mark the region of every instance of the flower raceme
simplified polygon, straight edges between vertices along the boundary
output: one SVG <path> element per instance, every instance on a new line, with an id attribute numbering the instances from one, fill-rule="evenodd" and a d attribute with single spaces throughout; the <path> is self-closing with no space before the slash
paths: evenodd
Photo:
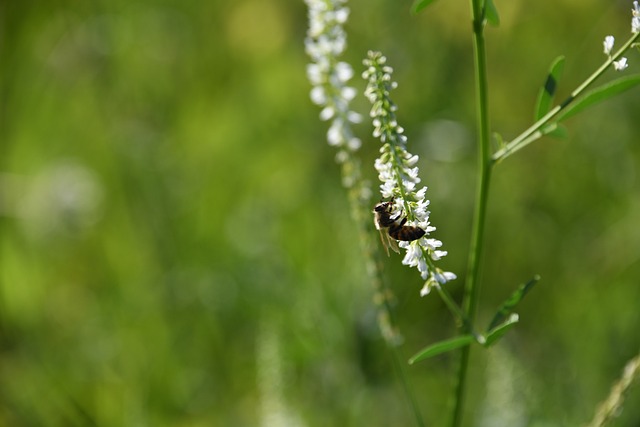
<path id="1" fill-rule="evenodd" d="M 448 253 L 439 249 L 443 243 L 429 236 L 436 228 L 430 225 L 428 207 L 430 202 L 425 198 L 427 187 L 416 188 L 420 181 L 417 164 L 418 156 L 410 154 L 406 148 L 406 138 L 403 128 L 398 125 L 395 115 L 397 108 L 390 98 L 390 90 L 397 87 L 397 83 L 391 80 L 392 68 L 386 65 L 386 59 L 380 52 L 369 52 L 363 64 L 367 67 L 362 76 L 369 82 L 364 93 L 372 105 L 370 113 L 374 127 L 373 135 L 382 142 L 381 154 L 374 164 L 381 182 L 380 189 L 382 198 L 391 200 L 391 217 L 399 219 L 404 216 L 407 225 L 421 228 L 425 233 L 421 238 L 411 241 L 400 241 L 398 245 L 406 250 L 402 263 L 411 267 L 417 267 L 425 284 L 420 292 L 421 296 L 428 294 L 433 286 L 438 286 L 456 278 L 456 274 L 436 268 L 433 263 Z"/>
<path id="2" fill-rule="evenodd" d="M 635 35 L 640 32 L 640 5 L 637 0 L 633 2 L 632 16 L 631 27 L 631 33 Z M 603 42 L 604 52 L 610 59 L 611 57 L 613 48 L 615 40 L 613 36 L 607 35 Z M 617 71 L 622 71 L 628 67 L 627 57 L 622 57 L 618 60 L 613 62 L 614 69 Z"/>
<path id="3" fill-rule="evenodd" d="M 336 159 L 341 163 L 347 160 L 349 153 L 354 152 L 360 147 L 361 141 L 353 135 L 351 124 L 361 122 L 361 116 L 349 109 L 349 104 L 356 94 L 356 90 L 346 84 L 353 77 L 353 69 L 348 63 L 337 60 L 346 48 L 346 34 L 342 26 L 347 20 L 350 10 L 344 6 L 347 0 L 305 0 L 309 11 L 309 27 L 305 41 L 305 50 L 313 62 L 307 66 L 307 76 L 313 86 L 310 95 L 312 101 L 323 108 L 320 114 L 320 118 L 325 121 L 331 120 L 331 124 L 327 134 L 327 140 L 329 144 L 339 149 Z"/>
<path id="4" fill-rule="evenodd" d="M 370 203 L 371 192 L 369 183 L 362 178 L 361 164 L 357 151 L 361 144 L 360 140 L 354 136 L 352 125 L 361 121 L 360 115 L 350 110 L 349 104 L 356 94 L 356 90 L 348 85 L 348 81 L 353 77 L 353 69 L 348 63 L 338 60 L 346 48 L 346 34 L 343 27 L 349 17 L 349 11 L 346 7 L 346 0 L 304 0 L 308 7 L 309 27 L 305 41 L 305 49 L 312 61 L 307 67 L 307 75 L 312 85 L 310 96 L 313 103 L 321 107 L 320 119 L 330 123 L 327 135 L 328 144 L 337 148 L 336 160 L 340 165 L 343 185 L 347 190 L 352 215 L 355 222 L 360 225 L 368 220 L 368 207 Z M 370 236 L 364 227 L 359 227 L 367 274 L 375 290 L 374 301 L 377 307 L 377 320 L 382 335 L 390 346 L 397 346 L 402 340 L 389 311 L 392 295 L 381 279 L 379 267 L 374 261 L 370 241 Z"/>

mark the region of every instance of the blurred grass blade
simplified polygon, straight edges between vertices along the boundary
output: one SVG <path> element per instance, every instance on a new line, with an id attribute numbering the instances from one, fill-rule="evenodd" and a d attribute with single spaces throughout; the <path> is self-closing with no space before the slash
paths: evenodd
<path id="1" fill-rule="evenodd" d="M 514 307 L 521 301 L 528 292 L 540 279 L 540 277 L 536 275 L 525 284 L 521 284 L 515 292 L 501 305 L 489 326 L 488 330 L 492 330 L 505 320 Z"/>
<path id="2" fill-rule="evenodd" d="M 435 1 L 436 0 L 414 0 L 413 4 L 411 8 L 411 13 L 416 14 L 429 5 Z"/>
<path id="3" fill-rule="evenodd" d="M 463 335 L 428 346 L 421 350 L 409 359 L 409 365 L 419 361 L 456 349 L 466 346 L 475 341 L 474 335 Z"/>
<path id="4" fill-rule="evenodd" d="M 565 60 L 565 56 L 560 56 L 555 59 L 550 68 L 545 83 L 539 92 L 535 110 L 535 114 L 534 121 L 537 121 L 550 111 L 557 88 L 558 83 L 564 67 Z"/>
<path id="5" fill-rule="evenodd" d="M 498 12 L 493 0 L 486 0 L 485 5 L 485 17 L 488 23 L 494 27 L 498 27 L 500 23 L 500 20 Z"/>
<path id="6" fill-rule="evenodd" d="M 486 336 L 486 340 L 484 344 L 485 347 L 488 347 L 499 340 L 507 331 L 517 324 L 519 320 L 519 316 L 515 313 L 512 313 L 507 320 L 489 331 Z"/>
<path id="7" fill-rule="evenodd" d="M 623 77 L 610 82 L 600 87 L 588 92 L 582 97 L 578 99 L 559 113 L 556 119 L 558 121 L 564 120 L 572 116 L 594 104 L 605 100 L 621 93 L 634 87 L 640 83 L 640 74 L 636 75 Z"/>

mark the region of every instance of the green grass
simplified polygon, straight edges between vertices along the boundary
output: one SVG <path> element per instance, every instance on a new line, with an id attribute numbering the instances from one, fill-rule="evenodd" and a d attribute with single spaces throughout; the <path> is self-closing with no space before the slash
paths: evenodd
<path id="1" fill-rule="evenodd" d="M 67 1 L 34 5 L 19 1 L 0 6 L 0 377 L 0 426 L 254 426 L 265 420 L 301 420 L 302 426 L 412 425 L 414 419 L 376 325 L 371 296 L 333 149 L 325 143 L 326 130 L 308 96 L 303 45 L 306 21 L 304 3 L 275 0 L 268 2 L 95 2 L 82 5 Z M 495 168 L 488 211 L 479 324 L 484 325 L 518 284 L 539 273 L 543 279 L 519 306 L 520 323 L 487 352 L 472 352 L 466 423 L 479 426 L 490 409 L 507 405 L 485 390 L 508 389 L 530 425 L 578 425 L 588 421 L 629 358 L 639 352 L 640 250 L 640 150 L 637 121 L 638 97 L 634 91 L 568 120 L 569 140 L 540 140 Z M 385 51 L 400 85 L 394 94 L 412 151 L 421 155 L 422 180 L 428 187 L 435 233 L 449 252 L 442 266 L 460 276 L 447 289 L 460 301 L 471 227 L 475 163 L 472 61 L 467 3 L 438 1 L 418 16 L 409 15 L 410 3 L 352 1 L 347 59 L 358 69 L 367 48 Z M 602 61 L 602 36 L 627 34 L 629 7 L 596 0 L 579 4 L 499 4 L 502 28 L 488 30 L 490 115 L 496 130 L 509 140 L 530 123 L 538 89 L 553 57 L 567 56 L 560 98 Z M 418 276 L 393 255 L 384 268 L 397 298 L 397 313 L 407 358 L 424 346 L 452 336 L 456 329 L 445 306 L 434 294 L 420 300 Z M 448 354 L 407 368 L 427 425 L 445 422 L 456 360 Z M 428 156 L 453 143 L 446 139 L 426 140 L 427 129 L 439 120 L 453 120 L 463 129 L 455 153 L 442 161 Z M 358 126 L 367 178 L 376 180 L 372 164 L 378 148 L 368 124 Z M 630 403 L 620 417 L 619 426 L 638 424 L 640 408 Z M 638 388 L 630 393 L 628 402 L 638 402 Z M 366 102 L 361 98 L 354 104 L 365 112 Z M 631 73 L 638 54 L 629 55 Z"/>

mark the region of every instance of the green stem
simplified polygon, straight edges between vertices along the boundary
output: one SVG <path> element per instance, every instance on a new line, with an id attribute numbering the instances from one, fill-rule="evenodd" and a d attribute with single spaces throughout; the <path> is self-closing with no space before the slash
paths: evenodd
<path id="1" fill-rule="evenodd" d="M 632 35 L 627 41 L 615 54 L 610 57 L 593 73 L 581 84 L 575 89 L 565 101 L 555 107 L 530 127 L 500 150 L 493 155 L 493 161 L 498 162 L 513 154 L 523 148 L 543 135 L 542 129 L 563 110 L 582 94 L 586 89 L 611 67 L 611 64 L 619 59 L 640 37 L 640 33 Z"/>
<path id="2" fill-rule="evenodd" d="M 464 327 L 462 333 L 470 333 L 475 317 L 479 296 L 479 267 L 482 256 L 486 212 L 492 165 L 490 141 L 490 133 L 488 111 L 488 87 L 487 82 L 485 42 L 483 33 L 484 27 L 484 16 L 480 0 L 471 0 L 471 5 L 473 20 L 474 61 L 476 82 L 477 122 L 479 138 L 478 155 L 478 178 L 472 237 L 469 255 L 463 302 L 464 313 L 469 322 L 468 326 Z M 462 349 L 458 374 L 458 381 L 455 394 L 455 403 L 452 420 L 452 426 L 456 427 L 461 425 L 465 398 L 470 351 L 471 346 L 467 346 Z"/>
<path id="3" fill-rule="evenodd" d="M 463 328 L 468 331 L 473 335 L 477 342 L 482 343 L 484 342 L 484 338 L 479 333 L 475 332 L 473 327 L 467 318 L 465 314 L 455 302 L 451 296 L 446 289 L 439 285 L 435 286 L 435 287 L 443 300 L 453 315 L 457 322 L 459 327 Z"/>
<path id="4" fill-rule="evenodd" d="M 416 425 L 419 427 L 425 427 L 425 423 L 422 416 L 417 400 L 408 379 L 408 376 L 405 369 L 406 361 L 407 359 L 401 354 L 401 350 L 397 346 L 391 347 L 392 353 L 392 357 L 394 365 L 402 382 L 402 386 L 406 394 L 409 399 L 409 403 L 415 417 Z"/>
<path id="5" fill-rule="evenodd" d="M 378 313 L 377 319 L 380 331 L 391 353 L 391 358 L 416 421 L 417 427 L 426 427 L 413 389 L 409 381 L 407 373 L 404 367 L 406 358 L 400 353 L 399 344 L 402 338 L 395 325 L 391 300 L 391 291 L 383 280 L 382 263 L 379 259 L 380 250 L 374 251 L 375 244 L 372 240 L 372 234 L 369 208 L 363 202 L 362 197 L 364 184 L 362 179 L 359 161 L 350 152 L 348 158 L 342 165 L 343 178 L 350 176 L 355 177 L 356 181 L 348 190 L 348 195 L 354 221 L 360 225 L 360 239 L 362 248 L 367 266 L 367 272 L 374 289 L 374 300 Z"/>

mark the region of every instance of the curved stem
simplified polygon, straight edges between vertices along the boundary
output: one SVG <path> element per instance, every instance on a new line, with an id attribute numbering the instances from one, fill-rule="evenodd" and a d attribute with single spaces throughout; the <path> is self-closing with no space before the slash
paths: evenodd
<path id="1" fill-rule="evenodd" d="M 484 342 L 485 338 L 483 337 L 475 331 L 472 325 L 467 318 L 464 312 L 460 309 L 446 289 L 439 285 L 435 286 L 441 297 L 447 306 L 458 323 L 458 327 L 468 330 L 470 334 L 474 337 L 477 342 L 482 343 Z"/>
<path id="2" fill-rule="evenodd" d="M 426 426 L 413 390 L 409 382 L 405 367 L 406 363 L 406 359 L 402 353 L 399 347 L 395 346 L 391 348 L 392 352 L 392 357 L 394 366 L 398 373 L 398 375 L 401 380 L 402 386 L 408 399 L 415 418 L 415 420 L 417 427 L 424 427 Z"/>

